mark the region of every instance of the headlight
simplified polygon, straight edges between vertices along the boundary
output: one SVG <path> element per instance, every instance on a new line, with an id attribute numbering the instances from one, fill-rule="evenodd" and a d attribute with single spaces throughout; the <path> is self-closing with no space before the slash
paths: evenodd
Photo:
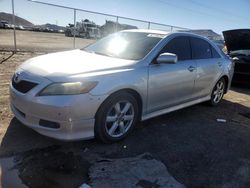
<path id="1" fill-rule="evenodd" d="M 73 95 L 86 93 L 88 92 L 96 86 L 98 82 L 89 82 L 85 83 L 79 82 L 72 82 L 68 83 L 55 83 L 48 86 L 39 93 L 39 96 L 57 95 Z"/>

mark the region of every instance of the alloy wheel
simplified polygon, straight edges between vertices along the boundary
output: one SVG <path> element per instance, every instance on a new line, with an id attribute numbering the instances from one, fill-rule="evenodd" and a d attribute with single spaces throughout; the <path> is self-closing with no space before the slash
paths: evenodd
<path id="1" fill-rule="evenodd" d="M 219 80 L 221 81 L 218 81 L 215 88 L 213 92 L 213 97 L 214 95 L 213 100 L 214 103 L 219 103 L 223 96 L 224 92 L 224 88 L 225 86 L 223 80 Z"/>
<path id="2" fill-rule="evenodd" d="M 106 117 L 105 128 L 108 135 L 112 137 L 120 137 L 124 135 L 130 128 L 134 120 L 135 113 L 133 105 L 128 101 L 120 101 L 116 103 L 116 104 L 112 106 L 108 112 Z"/>

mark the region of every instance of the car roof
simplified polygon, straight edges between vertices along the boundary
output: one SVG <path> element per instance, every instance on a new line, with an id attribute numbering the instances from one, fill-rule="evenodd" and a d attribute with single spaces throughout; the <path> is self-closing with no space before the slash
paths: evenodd
<path id="1" fill-rule="evenodd" d="M 128 30 L 123 30 L 119 32 L 137 32 L 153 34 L 165 35 L 164 38 L 165 38 L 170 35 L 181 36 L 190 36 L 198 38 L 200 38 L 206 41 L 215 48 L 218 53 L 222 56 L 224 56 L 225 55 L 214 42 L 213 42 L 209 39 L 203 36 L 193 33 L 182 31 L 172 31 L 170 32 L 158 30 L 144 29 L 132 29 Z"/>
<path id="2" fill-rule="evenodd" d="M 134 32 L 145 33 L 154 34 L 167 35 L 165 36 L 169 35 L 173 35 L 173 34 L 177 36 L 179 35 L 192 36 L 202 38 L 208 41 L 209 41 L 209 39 L 203 36 L 193 33 L 181 31 L 164 31 L 160 30 L 144 29 L 131 29 L 127 30 L 123 30 L 120 32 Z"/>
<path id="3" fill-rule="evenodd" d="M 120 31 L 122 32 L 133 32 L 148 33 L 161 34 L 166 35 L 170 33 L 170 32 L 158 30 L 144 29 L 131 29 L 127 30 Z"/>

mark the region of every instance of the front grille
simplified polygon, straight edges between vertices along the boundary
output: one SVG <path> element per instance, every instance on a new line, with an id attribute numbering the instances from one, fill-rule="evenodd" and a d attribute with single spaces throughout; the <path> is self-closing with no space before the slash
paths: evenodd
<path id="1" fill-rule="evenodd" d="M 22 93 L 26 93 L 32 89 L 39 84 L 32 82 L 24 80 L 19 81 L 21 82 L 16 83 L 14 80 L 14 77 L 12 80 L 12 86 L 18 91 Z"/>

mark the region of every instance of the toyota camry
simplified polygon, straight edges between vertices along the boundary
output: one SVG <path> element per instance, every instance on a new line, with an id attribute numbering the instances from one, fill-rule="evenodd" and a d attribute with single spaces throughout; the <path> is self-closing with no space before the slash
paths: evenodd
<path id="1" fill-rule="evenodd" d="M 182 32 L 166 32 L 150 30 L 138 30 L 122 31 L 105 37 L 82 49 L 53 53 L 36 57 L 28 60 L 19 67 L 13 76 L 10 86 L 11 109 L 18 120 L 39 133 L 56 139 L 67 140 L 89 139 L 95 137 L 106 143 L 118 141 L 124 138 L 131 132 L 138 122 L 189 106 L 206 101 L 213 106 L 219 104 L 223 96 L 228 90 L 230 86 L 234 68 L 232 61 L 212 42 L 205 38 L 194 34 Z"/>

